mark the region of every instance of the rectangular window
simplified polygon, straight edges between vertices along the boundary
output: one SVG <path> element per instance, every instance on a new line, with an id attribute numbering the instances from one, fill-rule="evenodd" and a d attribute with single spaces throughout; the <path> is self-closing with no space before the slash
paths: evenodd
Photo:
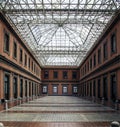
<path id="1" fill-rule="evenodd" d="M 63 71 L 63 79 L 67 79 L 68 78 L 68 74 L 67 71 Z"/>
<path id="2" fill-rule="evenodd" d="M 17 58 L 17 44 L 18 43 L 14 42 L 13 47 L 13 57 L 16 58 Z"/>
<path id="3" fill-rule="evenodd" d="M 84 66 L 82 69 L 82 74 L 84 77 Z"/>
<path id="4" fill-rule="evenodd" d="M 47 86 L 43 86 L 42 90 L 43 94 L 47 94 Z"/>
<path id="5" fill-rule="evenodd" d="M 27 55 L 25 53 L 25 58 L 24 65 L 27 66 Z"/>
<path id="6" fill-rule="evenodd" d="M 104 60 L 107 59 L 108 55 L 108 52 L 107 43 L 108 42 L 104 43 L 103 48 L 103 54 Z"/>
<path id="7" fill-rule="evenodd" d="M 90 96 L 92 96 L 92 80 L 90 83 Z"/>
<path id="8" fill-rule="evenodd" d="M 34 63 L 34 74 L 36 71 L 36 65 Z"/>
<path id="9" fill-rule="evenodd" d="M 29 57 L 29 59 L 29 70 L 30 68 L 31 63 L 30 65 L 31 62 Z"/>
<path id="10" fill-rule="evenodd" d="M 32 62 L 32 72 L 33 70 L 33 60 Z"/>
<path id="11" fill-rule="evenodd" d="M 90 60 L 90 69 L 92 69 L 92 57 Z"/>
<path id="12" fill-rule="evenodd" d="M 86 63 L 85 65 L 85 75 L 86 73 Z"/>
<path id="13" fill-rule="evenodd" d="M 5 73 L 4 82 L 4 96 L 5 100 L 9 100 L 10 87 L 9 84 L 10 86 L 10 76 L 6 74 Z"/>
<path id="14" fill-rule="evenodd" d="M 67 94 L 68 92 L 68 87 L 67 86 L 63 86 L 63 94 Z"/>
<path id="15" fill-rule="evenodd" d="M 116 75 L 114 74 L 115 75 L 111 75 L 111 98 L 114 102 L 116 100 L 117 94 L 117 88 Z"/>
<path id="16" fill-rule="evenodd" d="M 53 85 L 53 94 L 57 94 L 58 92 L 58 86 Z"/>
<path id="17" fill-rule="evenodd" d="M 89 83 L 87 83 L 87 96 L 89 96 Z"/>
<path id="18" fill-rule="evenodd" d="M 44 78 L 47 79 L 49 78 L 49 72 L 48 71 L 44 71 Z"/>
<path id="19" fill-rule="evenodd" d="M 94 80 L 93 83 L 93 95 L 95 98 L 96 94 L 96 80 Z"/>
<path id="20" fill-rule="evenodd" d="M 23 52 L 21 48 L 20 50 L 20 62 L 24 61 L 23 60 Z"/>
<path id="21" fill-rule="evenodd" d="M 98 87 L 97 93 L 98 91 L 98 98 L 100 98 L 101 86 L 101 81 L 102 80 L 98 79 L 98 86 L 97 89 Z"/>
<path id="22" fill-rule="evenodd" d="M 116 51 L 116 34 L 115 33 L 111 35 L 111 53 L 115 53 Z"/>
<path id="23" fill-rule="evenodd" d="M 86 95 L 86 83 L 84 83 L 84 93 L 83 91 L 85 97 Z"/>
<path id="24" fill-rule="evenodd" d="M 9 47 L 10 43 L 10 38 L 8 33 L 6 31 L 4 34 L 4 51 L 9 52 L 9 49 L 10 45 Z"/>
<path id="25" fill-rule="evenodd" d="M 94 54 L 94 68 L 96 65 L 96 54 Z"/>
<path id="26" fill-rule="evenodd" d="M 56 71 L 53 72 L 53 77 L 56 78 L 58 78 L 58 72 Z"/>
<path id="27" fill-rule="evenodd" d="M 78 92 L 78 87 L 77 86 L 73 86 L 73 94 L 77 94 Z"/>
<path id="28" fill-rule="evenodd" d="M 72 73 L 72 79 L 76 79 L 77 77 L 77 73 L 78 72 L 74 71 Z"/>
<path id="29" fill-rule="evenodd" d="M 34 83 L 32 81 L 32 95 L 34 95 Z"/>
<path id="30" fill-rule="evenodd" d="M 101 62 L 101 49 L 99 49 L 98 52 L 98 64 L 102 63 Z"/>
<path id="31" fill-rule="evenodd" d="M 14 98 L 17 98 L 17 77 L 14 77 L 13 80 L 13 94 Z"/>
<path id="32" fill-rule="evenodd" d="M 28 94 L 27 89 L 28 89 L 27 86 L 27 79 L 25 82 L 25 95 L 27 98 L 27 92 Z"/>
<path id="33" fill-rule="evenodd" d="M 108 97 L 108 85 L 107 87 L 108 83 L 107 85 L 108 81 L 107 83 L 107 77 L 104 77 L 103 80 L 103 96 L 106 101 Z"/>
<path id="34" fill-rule="evenodd" d="M 20 79 L 20 96 L 22 99 L 23 95 L 23 79 Z"/>
<path id="35" fill-rule="evenodd" d="M 32 93 L 31 89 L 32 91 L 31 86 L 31 82 L 29 82 L 29 97 L 33 96 L 32 95 L 31 93 Z"/>
<path id="36" fill-rule="evenodd" d="M 89 60 L 87 65 L 88 67 L 88 72 L 89 70 Z"/>

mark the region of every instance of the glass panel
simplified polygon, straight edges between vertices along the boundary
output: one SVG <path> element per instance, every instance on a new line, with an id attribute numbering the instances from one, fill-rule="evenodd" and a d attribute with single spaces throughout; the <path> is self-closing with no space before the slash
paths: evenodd
<path id="1" fill-rule="evenodd" d="M 8 52 L 9 52 L 9 34 L 5 33 L 4 36 L 4 50 Z"/>
<path id="2" fill-rule="evenodd" d="M 9 75 L 5 75 L 4 80 L 4 95 L 6 100 L 9 100 L 9 91 L 10 93 L 9 86 Z"/>
<path id="3" fill-rule="evenodd" d="M 116 100 L 117 94 L 117 86 L 116 77 L 117 76 L 113 75 L 111 77 L 111 98 L 114 102 Z"/>
<path id="4" fill-rule="evenodd" d="M 29 82 L 29 96 L 31 96 L 31 82 Z"/>
<path id="5" fill-rule="evenodd" d="M 102 80 L 98 79 L 98 91 L 97 89 L 98 93 L 98 98 L 100 98 L 101 88 L 101 81 Z"/>
<path id="6" fill-rule="evenodd" d="M 49 73 L 50 72 L 46 71 L 44 73 L 44 78 L 48 78 L 49 77 Z"/>
<path id="7" fill-rule="evenodd" d="M 112 53 L 116 52 L 116 34 L 114 33 L 111 37 L 111 51 Z"/>
<path id="8" fill-rule="evenodd" d="M 27 81 L 25 81 L 25 95 L 27 98 L 27 92 L 28 94 L 27 89 Z"/>
<path id="9" fill-rule="evenodd" d="M 17 45 L 15 41 L 14 43 L 13 54 L 14 58 L 18 57 L 17 56 Z"/>
<path id="10" fill-rule="evenodd" d="M 119 9 L 120 5 L 118 0 L 1 0 L 1 12 L 4 11 L 5 15 L 11 24 L 11 26 L 16 26 L 16 31 L 21 35 L 23 39 L 32 51 L 39 62 L 42 66 L 57 65 L 62 66 L 60 65 L 73 66 L 79 66 L 81 62 L 101 34 L 108 23 Z M 6 47 L 7 50 L 10 47 Z"/>
<path id="11" fill-rule="evenodd" d="M 53 86 L 53 93 L 57 93 L 57 86 Z"/>
<path id="12" fill-rule="evenodd" d="M 47 93 L 47 86 L 43 86 L 43 93 Z"/>
<path id="13" fill-rule="evenodd" d="M 63 93 L 67 93 L 68 91 L 68 90 L 67 86 L 63 86 Z"/>
<path id="14" fill-rule="evenodd" d="M 77 93 L 78 91 L 78 90 L 77 86 L 74 86 L 73 89 L 73 93 Z"/>
<path id="15" fill-rule="evenodd" d="M 20 97 L 23 97 L 23 79 L 20 79 Z"/>
<path id="16" fill-rule="evenodd" d="M 68 77 L 68 72 L 67 71 L 63 71 L 63 79 L 67 79 Z"/>
<path id="17" fill-rule="evenodd" d="M 108 86 L 107 81 L 107 77 L 104 77 L 103 80 L 103 96 L 106 100 L 108 96 L 108 88 L 107 84 Z"/>
<path id="18" fill-rule="evenodd" d="M 17 77 L 14 77 L 13 82 L 13 90 L 14 98 L 17 98 Z"/>

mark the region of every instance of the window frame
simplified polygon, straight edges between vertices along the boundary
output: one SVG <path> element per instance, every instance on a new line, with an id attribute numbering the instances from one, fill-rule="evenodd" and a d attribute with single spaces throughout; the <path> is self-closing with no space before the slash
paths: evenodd
<path id="1" fill-rule="evenodd" d="M 30 70 L 31 67 L 31 61 L 30 56 L 28 60 L 28 66 Z"/>
<path id="2" fill-rule="evenodd" d="M 102 60 L 101 62 L 102 59 L 101 56 L 101 48 L 99 48 L 98 51 L 98 64 L 101 64 Z"/>
<path id="3" fill-rule="evenodd" d="M 18 96 L 18 78 L 19 77 L 15 76 L 13 77 L 13 96 L 15 100 Z M 15 83 L 14 81 L 15 79 L 16 81 Z"/>
<path id="4" fill-rule="evenodd" d="M 48 92 L 48 85 L 43 85 L 42 88 L 42 94 L 47 94 Z M 44 90 L 45 87 L 45 92 Z"/>
<path id="5" fill-rule="evenodd" d="M 53 71 L 53 78 L 56 79 L 58 78 L 58 71 Z"/>
<path id="6" fill-rule="evenodd" d="M 3 86 L 4 96 L 5 100 L 9 100 L 10 98 L 10 88 L 11 90 L 10 85 L 10 73 L 6 72 L 4 74 L 4 88 Z M 6 91 L 5 80 L 5 76 L 8 76 L 9 80 L 8 78 L 7 91 L 7 95 L 5 91 Z"/>
<path id="7" fill-rule="evenodd" d="M 62 94 L 64 95 L 68 94 L 68 84 L 63 84 L 62 87 Z M 64 92 L 64 88 L 66 88 L 66 92 Z"/>
<path id="8" fill-rule="evenodd" d="M 116 31 L 112 33 L 110 38 L 111 54 L 113 54 L 117 52 L 117 37 L 116 37 Z M 115 40 L 115 43 L 114 43 L 115 45 L 113 45 L 113 41 L 112 41 L 113 40 L 113 35 Z M 113 47 L 115 48 L 113 49 Z M 115 46 L 115 47 L 114 47 Z"/>
<path id="9" fill-rule="evenodd" d="M 25 97 L 28 97 L 28 81 L 29 80 L 25 79 L 25 84 L 24 88 L 25 92 Z"/>
<path id="10" fill-rule="evenodd" d="M 93 58 L 94 56 L 94 63 L 93 63 L 95 68 L 96 64 L 96 54 L 94 54 Z"/>
<path id="11" fill-rule="evenodd" d="M 27 54 L 25 52 L 24 62 L 24 66 L 27 67 Z"/>
<path id="12" fill-rule="evenodd" d="M 72 79 L 77 79 L 77 71 L 72 71 Z"/>
<path id="13" fill-rule="evenodd" d="M 98 78 L 97 81 L 97 97 L 100 98 L 101 98 L 101 78 Z"/>
<path id="14" fill-rule="evenodd" d="M 19 58 L 20 56 L 19 60 L 21 64 L 23 61 L 23 49 L 21 47 L 19 51 L 20 51 Z"/>
<path id="15" fill-rule="evenodd" d="M 108 45 L 107 40 L 103 45 L 103 59 L 106 60 L 108 59 Z"/>
<path id="16" fill-rule="evenodd" d="M 68 71 L 63 71 L 63 79 L 68 79 Z"/>
<path id="17" fill-rule="evenodd" d="M 92 70 L 92 65 L 93 61 L 92 60 L 92 56 L 90 59 L 90 70 Z"/>
<path id="18" fill-rule="evenodd" d="M 115 72 L 113 73 L 111 73 L 110 78 L 110 94 L 111 92 L 110 97 L 113 102 L 115 102 L 117 98 L 117 77 Z M 112 81 L 112 77 L 115 76 L 116 87 L 115 84 L 111 84 L 114 83 Z M 114 93 L 114 89 L 116 91 L 115 95 L 113 95 Z M 114 98 L 114 96 L 115 96 L 115 97 Z"/>
<path id="19" fill-rule="evenodd" d="M 46 70 L 44 72 L 44 79 L 48 79 L 49 77 L 49 72 L 50 71 Z"/>
<path id="20" fill-rule="evenodd" d="M 72 88 L 72 94 L 78 94 L 78 86 L 77 85 L 73 85 Z M 74 90 L 75 90 L 75 91 L 74 92 Z"/>
<path id="21" fill-rule="evenodd" d="M 58 84 L 52 84 L 52 91 L 53 95 L 56 94 L 58 94 Z M 54 93 L 54 88 L 55 86 L 57 91 L 55 92 Z"/>
<path id="22" fill-rule="evenodd" d="M 107 76 L 103 76 L 103 96 L 106 101 L 108 98 L 108 76 L 106 75 Z M 106 79 L 106 85 L 104 85 L 104 79 Z"/>
<path id="23" fill-rule="evenodd" d="M 8 54 L 9 56 L 10 52 L 10 33 L 5 30 L 4 31 L 4 52 Z M 9 36 L 8 37 L 8 41 L 6 43 L 6 39 L 5 35 Z M 6 46 L 8 46 L 8 50 L 7 47 Z M 8 44 L 7 45 L 7 43 L 8 43 Z"/>
<path id="24" fill-rule="evenodd" d="M 20 96 L 22 99 L 23 95 L 23 78 L 20 78 Z M 21 83 L 22 80 L 22 85 Z"/>

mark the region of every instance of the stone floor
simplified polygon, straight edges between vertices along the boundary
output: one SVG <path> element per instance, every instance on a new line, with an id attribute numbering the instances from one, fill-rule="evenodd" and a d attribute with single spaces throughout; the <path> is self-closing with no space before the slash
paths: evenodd
<path id="1" fill-rule="evenodd" d="M 47 97 L 42 97 L 33 101 L 31 101 L 9 109 L 6 111 L 4 111 L 0 112 L 0 121 L 3 122 L 6 127 L 89 127 L 109 127 L 111 122 L 115 120 L 120 122 L 120 113 L 119 113 L 113 109 L 103 106 L 99 104 L 96 104 L 92 102 L 78 97 L 62 96 L 45 96 Z"/>

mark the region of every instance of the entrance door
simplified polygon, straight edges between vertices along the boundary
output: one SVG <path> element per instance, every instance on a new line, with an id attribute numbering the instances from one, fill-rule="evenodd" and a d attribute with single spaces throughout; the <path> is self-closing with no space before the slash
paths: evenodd
<path id="1" fill-rule="evenodd" d="M 4 96 L 5 100 L 9 100 L 9 98 L 10 86 L 9 87 L 10 83 L 9 85 L 10 81 L 9 83 L 10 79 L 9 75 L 6 74 L 4 78 Z"/>
<path id="2" fill-rule="evenodd" d="M 73 86 L 73 94 L 77 94 L 78 92 L 78 87 L 77 86 Z"/>
<path id="3" fill-rule="evenodd" d="M 68 92 L 68 87 L 67 86 L 63 86 L 63 94 L 67 94 Z"/>
<path id="4" fill-rule="evenodd" d="M 43 86 L 42 92 L 44 93 L 42 94 L 47 94 L 47 86 Z"/>
<path id="5" fill-rule="evenodd" d="M 53 86 L 53 94 L 57 94 L 58 92 L 58 87 L 57 86 Z"/>

